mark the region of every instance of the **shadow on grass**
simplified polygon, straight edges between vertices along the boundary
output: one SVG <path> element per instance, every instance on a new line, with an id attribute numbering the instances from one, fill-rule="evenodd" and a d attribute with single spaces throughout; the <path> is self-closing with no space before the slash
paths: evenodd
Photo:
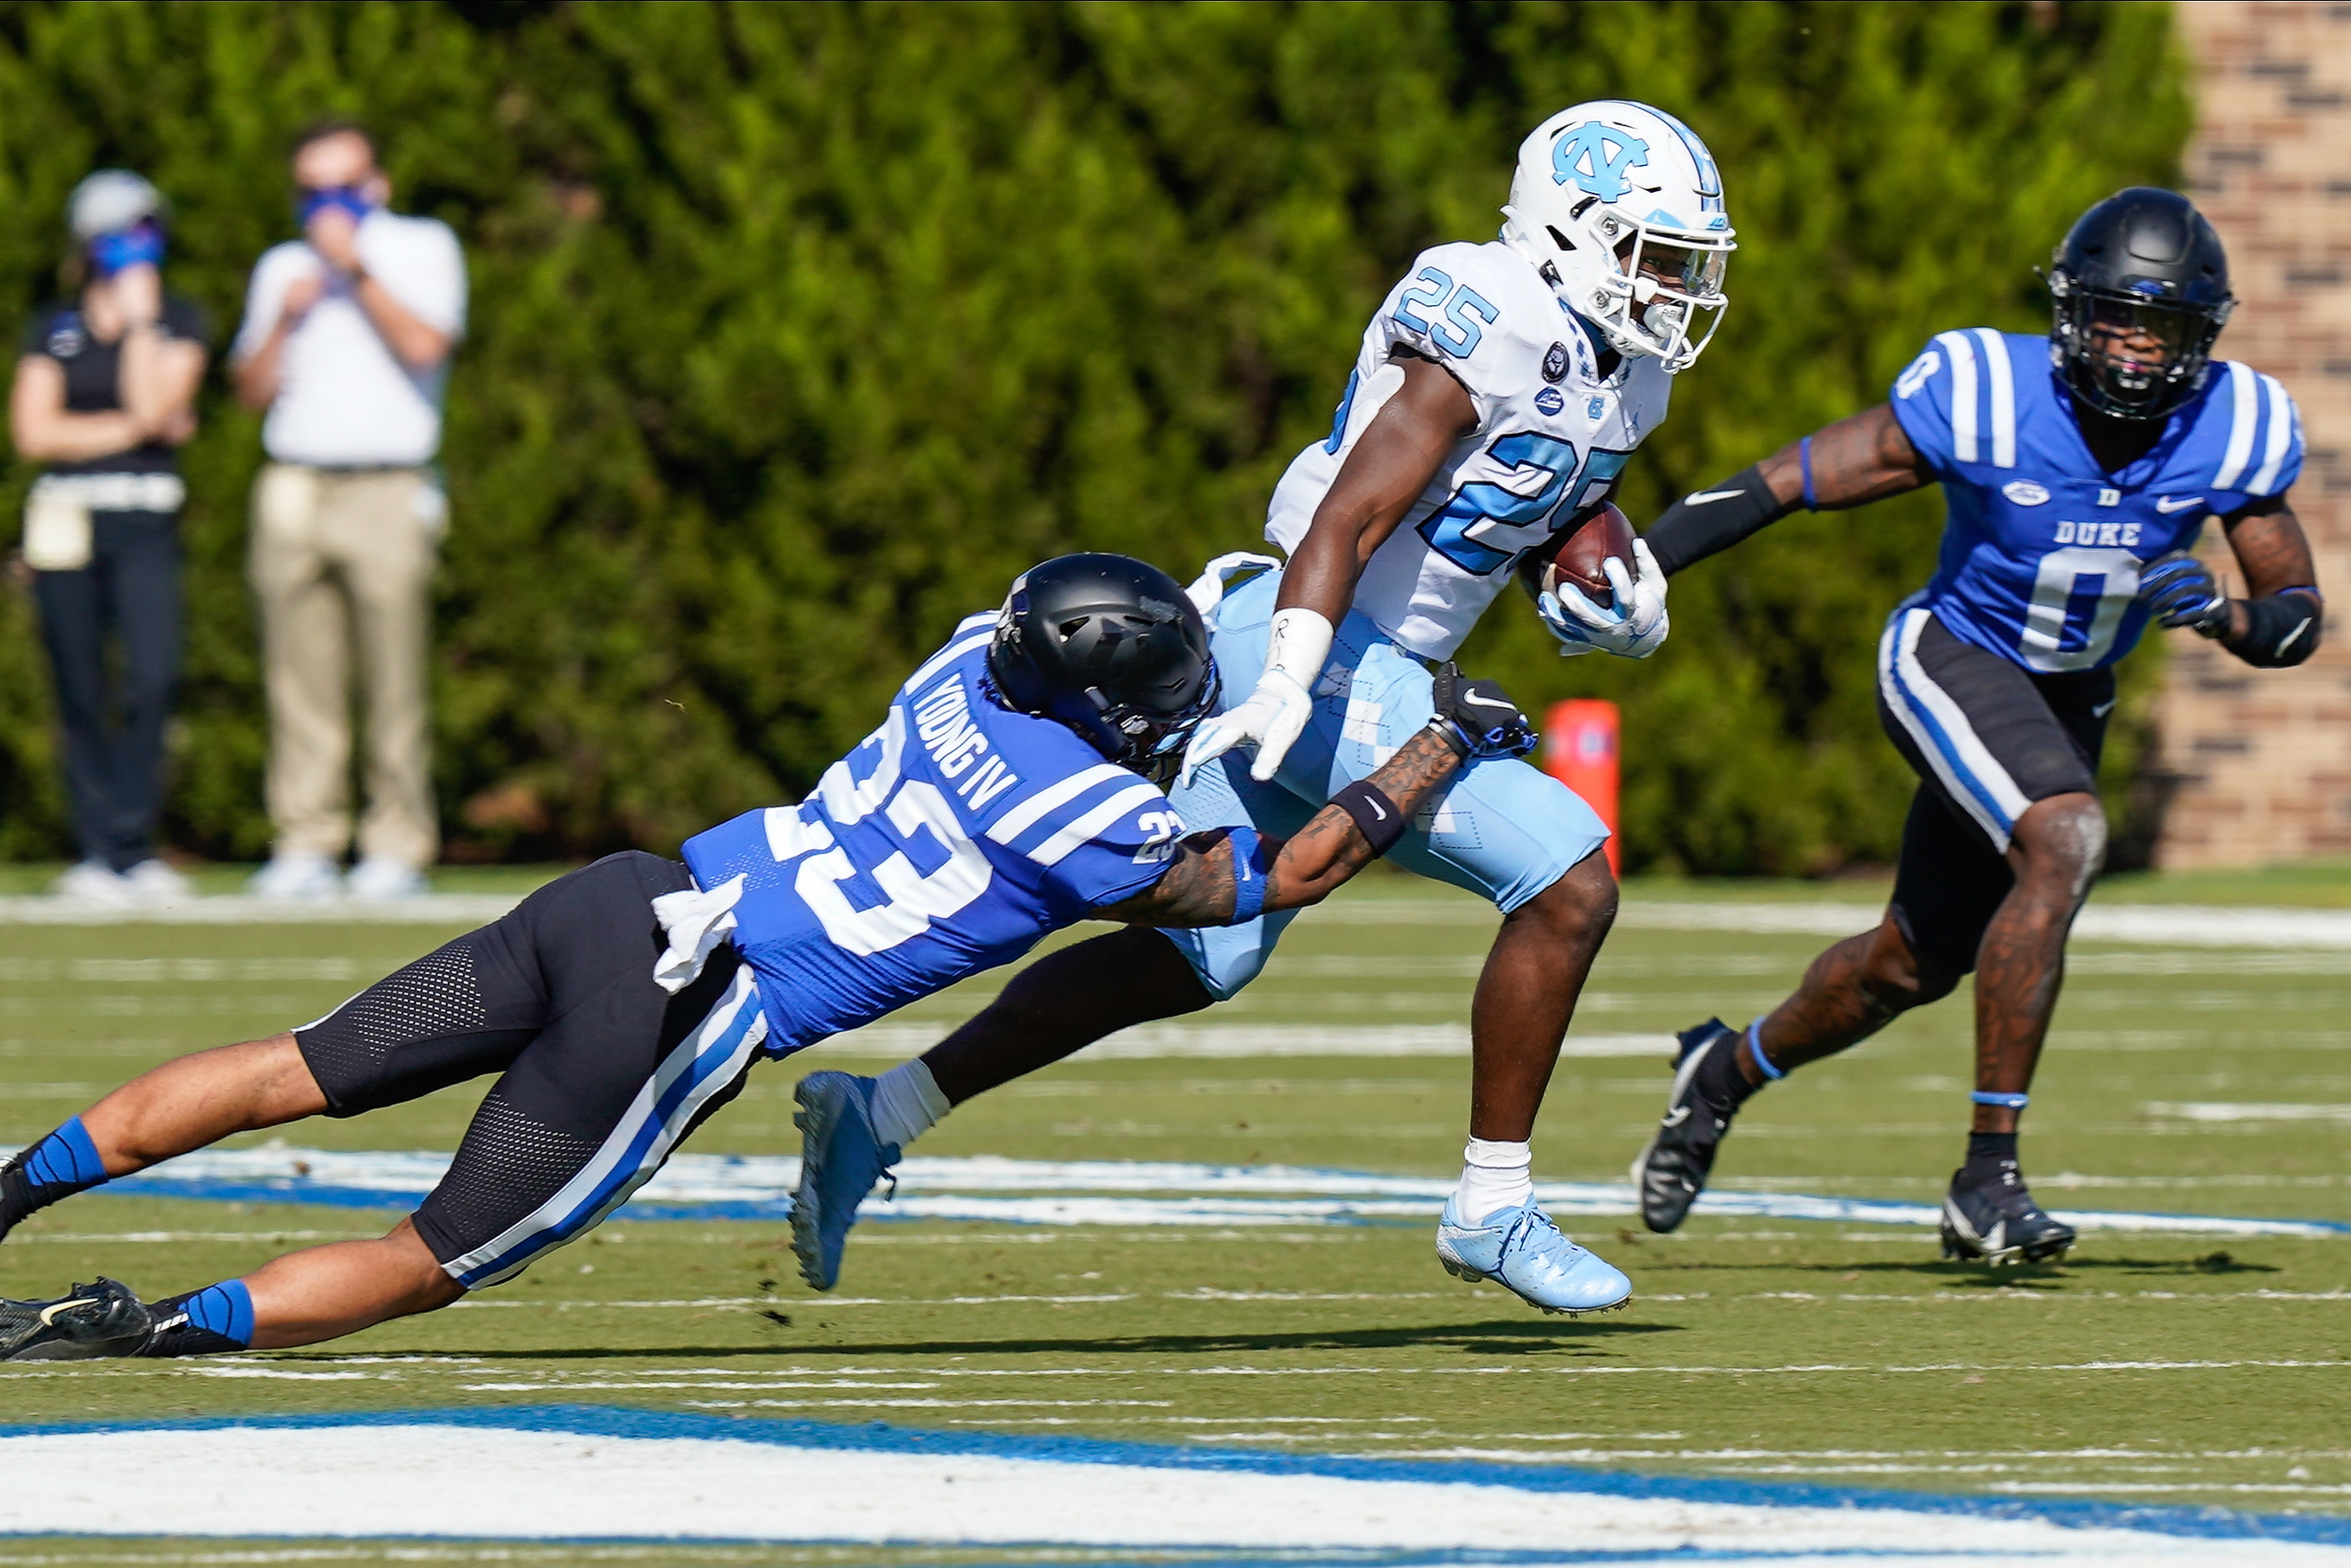
<path id="1" fill-rule="evenodd" d="M 999 1354 L 1139 1354 L 1446 1348 L 1496 1354 L 1534 1354 L 1553 1351 L 1597 1354 L 1605 1342 L 1620 1337 L 1688 1332 L 1680 1325 L 1646 1322 L 1497 1320 L 1475 1323 L 1279 1333 L 1168 1334 L 911 1341 L 880 1340 L 850 1343 L 779 1343 L 769 1345 L 601 1347 L 372 1353 L 442 1356 L 481 1362 L 593 1361 L 684 1357 L 711 1359 Z M 335 1359 L 335 1351 L 273 1355 L 283 1360 Z"/>
<path id="2" fill-rule="evenodd" d="M 1733 1263 L 1683 1262 L 1651 1266 L 1653 1272 L 1826 1274 L 1844 1278 L 1923 1278 L 1983 1287 L 2011 1287 L 2030 1284 L 2058 1285 L 2073 1274 L 2115 1273 L 2174 1278 L 2283 1271 L 2279 1267 L 2239 1260 L 2224 1250 L 2189 1258 L 2072 1257 L 2062 1262 L 1994 1267 L 1980 1262 L 1931 1259 L 1910 1260 L 1832 1261 L 1775 1260 Z"/>

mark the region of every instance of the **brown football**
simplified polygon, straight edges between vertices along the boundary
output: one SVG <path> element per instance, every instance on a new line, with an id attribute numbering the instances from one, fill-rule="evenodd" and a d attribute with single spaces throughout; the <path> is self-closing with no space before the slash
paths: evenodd
<path id="1" fill-rule="evenodd" d="M 1530 553 L 1528 560 L 1530 585 L 1548 593 L 1563 581 L 1572 582 L 1595 603 L 1604 608 L 1614 607 L 1614 591 L 1601 563 L 1611 556 L 1622 560 L 1628 573 L 1637 570 L 1633 550 L 1634 530 L 1622 510 L 1611 502 Z"/>

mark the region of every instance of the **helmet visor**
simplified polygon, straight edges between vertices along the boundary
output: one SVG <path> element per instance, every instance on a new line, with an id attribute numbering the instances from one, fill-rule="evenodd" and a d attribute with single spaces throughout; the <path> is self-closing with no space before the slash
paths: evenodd
<path id="1" fill-rule="evenodd" d="M 1727 249 L 1681 245 L 1644 235 L 1632 260 L 1636 281 L 1645 279 L 1664 289 L 1688 297 L 1693 302 L 1712 303 L 1721 296 L 1729 258 Z"/>
<path id="2" fill-rule="evenodd" d="M 2207 313 L 2110 295 L 2095 295 L 2090 297 L 2085 347 L 2096 366 L 2128 384 L 2136 378 L 2145 386 L 2195 351 L 2208 321 Z"/>

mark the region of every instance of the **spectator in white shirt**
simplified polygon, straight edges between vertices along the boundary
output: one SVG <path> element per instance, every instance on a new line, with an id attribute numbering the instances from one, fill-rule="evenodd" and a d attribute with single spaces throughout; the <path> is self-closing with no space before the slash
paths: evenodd
<path id="1" fill-rule="evenodd" d="M 447 361 L 465 327 L 466 281 L 461 247 L 445 224 L 387 211 L 391 191 L 368 133 L 346 121 L 317 125 L 298 144 L 292 163 L 304 237 L 270 248 L 256 266 L 234 357 L 238 392 L 248 406 L 267 409 L 262 434 L 268 459 L 254 488 L 250 569 L 264 622 L 271 738 L 267 793 L 275 836 L 272 859 L 254 879 L 254 893 L 279 898 L 399 898 L 420 893 L 439 845 L 429 770 L 426 679 L 430 578 L 447 509 L 435 469 Z M 351 842 L 350 665 L 355 650 L 366 699 L 365 814 L 358 828 L 359 862 L 344 879 L 339 866 Z"/>

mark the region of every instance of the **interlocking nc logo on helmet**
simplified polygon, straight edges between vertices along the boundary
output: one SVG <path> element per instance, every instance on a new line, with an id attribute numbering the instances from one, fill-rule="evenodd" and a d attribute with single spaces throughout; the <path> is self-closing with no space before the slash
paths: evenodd
<path id="1" fill-rule="evenodd" d="M 1604 202 L 1616 203 L 1630 188 L 1625 171 L 1648 164 L 1648 142 L 1637 137 L 1598 121 L 1588 121 L 1563 133 L 1553 145 L 1553 182 L 1562 185 L 1573 182 L 1581 189 Z"/>

